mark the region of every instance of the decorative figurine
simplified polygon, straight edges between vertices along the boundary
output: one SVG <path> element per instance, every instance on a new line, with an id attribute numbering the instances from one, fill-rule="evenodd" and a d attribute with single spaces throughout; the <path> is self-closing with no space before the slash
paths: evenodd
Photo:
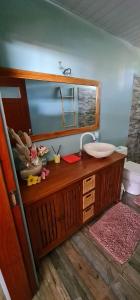
<path id="1" fill-rule="evenodd" d="M 18 159 L 19 168 L 21 178 L 27 180 L 27 185 L 29 186 L 33 184 L 40 183 L 41 179 L 45 179 L 48 175 L 50 171 L 45 168 L 42 168 L 42 160 L 43 156 L 47 154 L 50 150 L 46 147 L 41 145 L 38 147 L 33 143 L 32 142 L 30 136 L 25 132 L 19 131 L 18 135 L 14 130 L 10 128 L 9 130 L 9 134 L 12 141 L 14 140 L 15 147 L 14 148 L 16 155 Z M 34 176 L 36 175 L 41 175 L 39 176 Z"/>

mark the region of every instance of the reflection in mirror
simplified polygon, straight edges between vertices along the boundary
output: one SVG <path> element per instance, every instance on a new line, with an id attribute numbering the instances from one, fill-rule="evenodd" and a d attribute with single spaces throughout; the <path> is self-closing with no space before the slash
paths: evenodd
<path id="1" fill-rule="evenodd" d="M 32 133 L 36 134 L 48 132 L 60 131 L 72 128 L 78 128 L 87 126 L 94 125 L 96 121 L 96 86 L 88 86 L 71 84 L 59 83 L 43 81 L 30 80 L 26 80 L 26 85 L 27 95 L 31 121 Z"/>
<path id="2" fill-rule="evenodd" d="M 52 138 L 96 130 L 99 128 L 99 112 L 100 108 L 99 101 L 99 81 L 58 75 L 21 70 L 0 68 L 0 91 L 8 127 L 12 127 L 16 131 L 20 130 L 25 131 L 30 134 L 32 133 L 32 141 L 39 141 Z"/>
<path id="3" fill-rule="evenodd" d="M 1 98 L 6 99 L 4 98 L 8 99 L 6 98 L 13 99 L 20 99 L 21 97 L 20 91 L 19 87 L 1 87 L 0 85 L 0 92 Z"/>

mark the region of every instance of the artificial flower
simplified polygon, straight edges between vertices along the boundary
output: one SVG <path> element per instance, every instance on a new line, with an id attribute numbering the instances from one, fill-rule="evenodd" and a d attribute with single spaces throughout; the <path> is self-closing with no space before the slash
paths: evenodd
<path id="1" fill-rule="evenodd" d="M 30 186 L 38 183 L 41 182 L 41 178 L 42 177 L 38 176 L 29 175 L 27 179 L 27 186 Z"/>
<path id="2" fill-rule="evenodd" d="M 49 151 L 49 150 L 46 146 L 40 145 L 37 150 L 38 150 L 38 155 L 42 157 L 43 155 L 48 153 Z"/>

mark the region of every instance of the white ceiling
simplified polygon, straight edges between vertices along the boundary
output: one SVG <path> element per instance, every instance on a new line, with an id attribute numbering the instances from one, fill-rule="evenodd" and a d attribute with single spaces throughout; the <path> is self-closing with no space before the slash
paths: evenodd
<path id="1" fill-rule="evenodd" d="M 140 0 L 52 0 L 50 1 L 81 17 L 91 23 L 116 36 L 126 41 L 135 46 L 140 48 Z"/>

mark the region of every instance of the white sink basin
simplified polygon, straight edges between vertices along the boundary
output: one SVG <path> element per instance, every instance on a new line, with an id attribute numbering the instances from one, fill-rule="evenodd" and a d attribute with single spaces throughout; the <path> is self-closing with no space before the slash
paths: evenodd
<path id="1" fill-rule="evenodd" d="M 84 149 L 86 153 L 94 157 L 99 158 L 103 158 L 109 156 L 115 151 L 116 147 L 114 145 L 106 143 L 98 143 L 94 142 L 96 143 L 88 143 L 83 146 Z"/>

